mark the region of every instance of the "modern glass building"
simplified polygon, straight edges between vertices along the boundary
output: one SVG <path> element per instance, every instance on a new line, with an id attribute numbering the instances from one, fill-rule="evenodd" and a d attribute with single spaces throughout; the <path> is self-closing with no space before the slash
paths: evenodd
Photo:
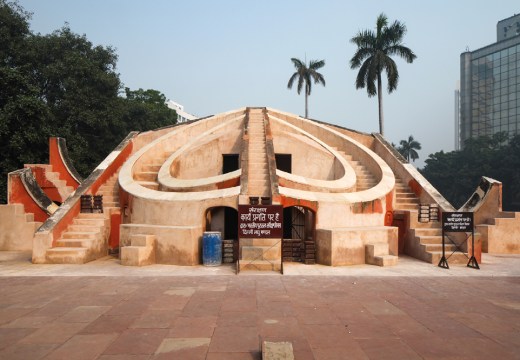
<path id="1" fill-rule="evenodd" d="M 485 135 L 490 136 L 499 132 L 506 132 L 510 136 L 520 134 L 520 14 L 498 22 L 497 27 L 497 42 L 472 52 L 465 52 L 461 54 L 460 102 L 459 142 L 460 146 L 464 145 L 465 140 Z"/>

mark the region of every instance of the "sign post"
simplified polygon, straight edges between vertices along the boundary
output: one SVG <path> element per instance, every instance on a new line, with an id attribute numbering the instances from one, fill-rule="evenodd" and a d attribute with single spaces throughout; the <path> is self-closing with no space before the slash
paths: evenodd
<path id="1" fill-rule="evenodd" d="M 442 212 L 442 256 L 437 266 L 449 269 L 448 263 L 445 252 L 445 233 L 450 232 L 458 232 L 471 233 L 472 241 L 472 253 L 467 266 L 478 269 L 480 268 L 474 255 L 474 225 L 473 212 Z M 454 243 L 456 247 L 460 250 L 457 244 Z"/>

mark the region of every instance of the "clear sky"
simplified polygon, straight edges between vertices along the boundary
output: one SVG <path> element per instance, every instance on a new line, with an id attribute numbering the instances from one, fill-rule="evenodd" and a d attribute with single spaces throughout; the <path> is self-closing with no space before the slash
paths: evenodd
<path id="1" fill-rule="evenodd" d="M 454 149 L 454 91 L 460 76 L 460 54 L 467 49 L 472 51 L 496 41 L 496 22 L 520 12 L 520 2 L 516 0 L 485 1 L 481 0 L 369 0 L 365 1 L 325 0 L 319 1 L 297 0 L 183 0 L 118 0 L 19 0 L 20 5 L 33 14 L 31 25 L 33 31 L 45 34 L 62 27 L 66 21 L 74 32 L 86 35 L 95 45 L 114 46 L 119 57 L 117 68 L 124 85 L 131 88 L 155 89 L 165 93 L 166 97 L 184 105 L 186 111 L 200 117 L 227 111 L 246 106 L 266 106 L 300 115 L 304 114 L 304 96 L 287 89 L 287 81 L 294 71 L 290 58 L 325 60 L 326 64 L 322 71 L 327 87 L 315 86 L 309 99 L 309 117 L 365 132 L 378 132 L 377 97 L 368 98 L 365 90 L 356 90 L 354 84 L 357 71 L 349 69 L 349 61 L 356 49 L 349 41 L 360 29 L 375 28 L 376 17 L 383 11 L 391 21 L 398 19 L 405 23 L 408 30 L 403 42 L 419 56 L 412 65 L 397 59 L 400 76 L 397 92 L 384 95 L 385 137 L 395 143 L 411 134 L 424 146 L 416 165 L 421 166 L 430 153 Z"/>

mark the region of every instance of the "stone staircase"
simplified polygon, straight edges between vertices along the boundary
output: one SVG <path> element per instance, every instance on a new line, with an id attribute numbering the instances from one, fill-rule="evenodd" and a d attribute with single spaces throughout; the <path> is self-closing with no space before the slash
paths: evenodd
<path id="1" fill-rule="evenodd" d="M 156 237 L 155 235 L 137 234 L 132 234 L 130 240 L 130 246 L 125 246 L 121 247 L 121 264 L 128 266 L 141 266 L 150 265 L 155 263 L 155 251 Z"/>
<path id="2" fill-rule="evenodd" d="M 407 254 L 421 260 L 437 265 L 442 257 L 442 234 L 441 223 L 437 221 L 429 222 L 418 222 L 418 216 L 420 201 L 413 191 L 402 180 L 396 177 L 395 191 L 396 193 L 396 203 L 395 210 L 400 211 L 407 211 L 410 215 L 410 225 L 407 244 L 405 251 Z M 452 252 L 457 248 L 450 240 L 446 239 L 445 253 L 449 264 L 466 264 L 469 260 L 462 252 Z"/>
<path id="3" fill-rule="evenodd" d="M 396 197 L 396 210 L 419 210 L 420 201 L 418 197 L 413 192 L 402 180 L 396 177 L 395 189 Z"/>
<path id="4" fill-rule="evenodd" d="M 281 271 L 281 239 L 240 239 L 240 271 L 247 270 L 274 271 Z"/>
<path id="5" fill-rule="evenodd" d="M 35 177 L 38 184 L 51 200 L 63 203 L 75 190 L 73 186 L 68 186 L 65 180 L 60 179 L 60 173 L 52 171 L 52 165 L 46 164 L 26 164 L 25 167 L 31 169 Z"/>
<path id="6" fill-rule="evenodd" d="M 106 255 L 108 250 L 107 240 L 110 229 L 110 221 L 106 213 L 80 213 L 77 217 L 73 219 L 73 222 L 56 242 L 54 247 L 47 250 L 46 255 L 46 263 L 55 263 L 80 264 L 85 263 Z"/>
<path id="7" fill-rule="evenodd" d="M 349 162 L 353 169 L 356 175 L 356 185 L 354 191 L 361 191 L 369 189 L 375 186 L 378 182 L 371 172 L 369 171 L 367 167 L 363 165 L 360 161 L 354 160 L 351 155 L 349 155 L 343 151 L 333 147 L 333 149 L 337 151 L 341 156 Z"/>
<path id="8" fill-rule="evenodd" d="M 499 217 L 488 219 L 486 224 L 479 224 L 475 226 L 475 231 L 481 234 L 482 240 L 482 251 L 492 253 L 520 253 L 520 241 L 513 234 L 518 234 L 520 227 L 520 212 L 500 212 Z"/>
<path id="9" fill-rule="evenodd" d="M 106 184 L 101 185 L 96 194 L 103 196 L 103 209 L 105 213 L 110 212 L 110 209 L 113 208 L 120 209 L 119 197 L 119 193 L 118 172 L 110 178 L 104 183 Z"/>
<path id="10" fill-rule="evenodd" d="M 166 160 L 171 154 L 170 152 L 165 152 L 158 157 L 149 161 L 144 163 L 141 168 L 141 171 L 139 171 L 134 174 L 134 180 L 139 184 L 144 187 L 154 190 L 159 190 L 159 184 L 157 180 L 159 170 L 163 164 Z"/>
<path id="11" fill-rule="evenodd" d="M 33 245 L 32 240 L 36 231 L 42 224 L 42 222 L 34 221 L 34 213 L 26 213 L 23 204 L 8 204 L 6 205 L 0 205 L 0 250 L 12 251 L 19 250 L 31 250 Z"/>
<path id="12" fill-rule="evenodd" d="M 390 255 L 389 252 L 388 243 L 375 243 L 371 244 L 365 244 L 365 263 L 378 266 L 391 266 L 396 265 L 398 261 L 398 257 L 394 255 Z"/>
<path id="13" fill-rule="evenodd" d="M 442 257 L 442 234 L 441 223 L 439 222 L 420 223 L 416 221 L 412 221 L 416 224 L 409 230 L 412 241 L 411 246 L 405 251 L 414 257 L 432 264 L 437 265 Z M 465 254 L 458 251 L 454 253 L 456 246 L 446 237 L 446 242 L 445 253 L 449 264 L 466 264 L 468 261 L 467 253 Z M 415 212 L 410 215 L 413 216 L 418 216 Z"/>
<path id="14" fill-rule="evenodd" d="M 247 195 L 259 197 L 271 197 L 270 181 L 266 147 L 266 138 L 263 109 L 250 109 L 249 113 L 248 130 L 249 137 L 248 158 L 248 184 Z"/>
<path id="15" fill-rule="evenodd" d="M 97 194 L 103 196 L 103 213 L 80 213 L 77 217 L 73 219 L 73 222 L 56 242 L 54 247 L 46 251 L 46 261 L 50 263 L 59 263 L 80 264 L 88 262 L 107 255 L 108 253 L 108 240 L 110 233 L 110 217 L 112 213 L 120 211 L 119 195 L 118 172 L 111 177 L 98 189 Z"/>

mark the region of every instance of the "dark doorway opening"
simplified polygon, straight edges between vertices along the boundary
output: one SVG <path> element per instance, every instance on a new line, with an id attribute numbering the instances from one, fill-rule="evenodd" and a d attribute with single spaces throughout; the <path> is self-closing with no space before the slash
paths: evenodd
<path id="1" fill-rule="evenodd" d="M 224 207 L 224 221 L 225 225 L 224 230 L 224 239 L 234 239 L 232 240 L 238 239 L 238 215 L 237 210 L 229 207 Z"/>
<path id="2" fill-rule="evenodd" d="M 285 172 L 290 173 L 292 172 L 292 155 L 290 154 L 275 154 L 276 167 L 277 169 Z"/>
<path id="3" fill-rule="evenodd" d="M 205 231 L 220 231 L 222 238 L 222 247 L 223 263 L 232 263 L 236 261 L 238 257 L 238 211 L 230 207 L 219 206 L 207 210 L 205 217 Z"/>
<path id="4" fill-rule="evenodd" d="M 239 155 L 237 154 L 223 154 L 223 162 L 222 173 L 224 174 L 232 172 L 239 169 Z"/>
<path id="5" fill-rule="evenodd" d="M 302 262 L 306 264 L 315 264 L 315 213 L 311 210 L 300 206 L 284 207 L 284 228 L 282 248 L 283 256 L 283 261 Z"/>

